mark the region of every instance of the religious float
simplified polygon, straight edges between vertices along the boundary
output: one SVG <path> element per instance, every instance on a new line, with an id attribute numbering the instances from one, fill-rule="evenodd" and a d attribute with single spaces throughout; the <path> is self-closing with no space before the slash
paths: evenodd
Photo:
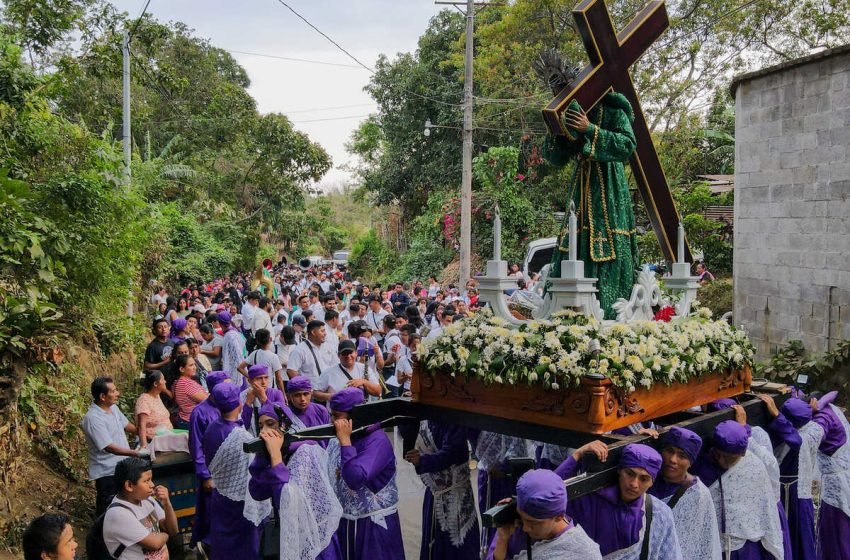
<path id="1" fill-rule="evenodd" d="M 508 305 L 504 293 L 517 286 L 501 256 L 500 212 L 495 207 L 493 259 L 488 261 L 486 276 L 479 278 L 480 300 L 490 308 L 475 317 L 447 327 L 438 337 L 423 344 L 412 386 L 413 402 L 461 411 L 474 409 L 478 413 L 571 431 L 598 434 L 703 405 L 720 398 L 737 396 L 750 390 L 753 350 L 745 334 L 723 321 L 712 321 L 707 309 L 694 310 L 700 283 L 691 274 L 690 254 L 683 229 L 627 69 L 669 25 L 664 2 L 652 0 L 621 33 L 616 33 L 603 0 L 585 0 L 572 11 L 591 62 L 581 70 L 563 62 L 555 51 L 544 53 L 534 70 L 553 89 L 554 99 L 542 112 L 550 134 L 553 159 L 578 158 L 569 187 L 570 205 L 549 276 L 544 275 L 545 295 L 525 319 Z M 628 160 L 664 255 L 674 265 L 662 288 L 653 272 L 643 268 L 631 285 L 638 262 L 632 210 L 622 165 Z"/>

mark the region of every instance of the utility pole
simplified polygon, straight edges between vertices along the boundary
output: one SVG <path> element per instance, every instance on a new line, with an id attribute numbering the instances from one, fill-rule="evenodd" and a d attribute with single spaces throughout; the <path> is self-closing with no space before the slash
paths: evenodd
<path id="1" fill-rule="evenodd" d="M 463 120 L 462 177 L 461 192 L 459 285 L 463 286 L 471 276 L 471 222 L 473 123 L 473 87 L 474 19 L 476 6 L 486 7 L 492 5 L 502 5 L 495 2 L 477 2 L 473 0 L 466 0 L 465 2 L 437 1 L 436 5 L 452 5 L 459 9 L 458 5 L 465 5 L 466 29 L 465 46 L 464 97 L 463 103 L 464 111 Z"/>
<path id="2" fill-rule="evenodd" d="M 129 185 L 131 177 L 131 159 L 132 147 L 130 113 L 130 62 L 129 39 L 129 29 L 123 31 L 122 47 L 123 61 L 123 129 L 122 136 L 125 168 L 124 173 L 126 185 Z"/>
<path id="3" fill-rule="evenodd" d="M 465 286 L 471 275 L 471 213 L 472 179 L 472 154 L 473 144 L 472 140 L 473 110 L 473 54 L 474 32 L 474 0 L 467 0 L 466 15 L 466 31 L 464 89 L 463 144 L 462 165 L 460 257 L 458 286 Z"/>

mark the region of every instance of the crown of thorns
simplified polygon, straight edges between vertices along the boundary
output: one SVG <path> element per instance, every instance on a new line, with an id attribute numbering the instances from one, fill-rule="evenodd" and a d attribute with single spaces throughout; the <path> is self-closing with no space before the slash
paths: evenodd
<path id="1" fill-rule="evenodd" d="M 552 48 L 543 51 L 538 55 L 538 59 L 531 65 L 537 76 L 555 93 L 568 86 L 571 81 L 578 75 L 580 68 L 563 60 L 560 54 L 556 49 Z"/>

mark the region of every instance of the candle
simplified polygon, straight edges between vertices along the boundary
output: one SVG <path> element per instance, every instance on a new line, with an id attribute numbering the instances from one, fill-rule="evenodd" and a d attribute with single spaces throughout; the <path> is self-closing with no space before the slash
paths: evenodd
<path id="1" fill-rule="evenodd" d="M 681 222 L 679 222 L 678 229 L 678 239 L 677 256 L 677 260 L 680 264 L 685 262 L 685 231 L 683 226 Z"/>
<path id="2" fill-rule="evenodd" d="M 493 234 L 494 238 L 493 257 L 494 261 L 501 261 L 501 222 L 498 204 L 496 204 L 494 210 Z"/>
<path id="3" fill-rule="evenodd" d="M 574 202 L 571 202 L 569 220 L 568 225 L 569 223 L 569 261 L 577 261 L 577 221 L 575 213 L 575 207 Z"/>

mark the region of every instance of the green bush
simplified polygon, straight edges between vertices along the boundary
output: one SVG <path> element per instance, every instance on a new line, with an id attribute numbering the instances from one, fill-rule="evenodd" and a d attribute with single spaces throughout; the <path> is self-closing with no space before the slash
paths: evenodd
<path id="1" fill-rule="evenodd" d="M 381 282 L 392 273 L 397 264 L 397 257 L 378 237 L 374 229 L 370 229 L 366 234 L 355 240 L 349 259 L 349 266 L 352 275 L 368 282 Z"/>
<path id="2" fill-rule="evenodd" d="M 733 311 L 734 301 L 734 291 L 731 279 L 718 279 L 700 288 L 698 295 L 698 299 L 702 306 L 706 307 L 712 311 L 714 317 L 720 318 L 723 314 Z"/>

